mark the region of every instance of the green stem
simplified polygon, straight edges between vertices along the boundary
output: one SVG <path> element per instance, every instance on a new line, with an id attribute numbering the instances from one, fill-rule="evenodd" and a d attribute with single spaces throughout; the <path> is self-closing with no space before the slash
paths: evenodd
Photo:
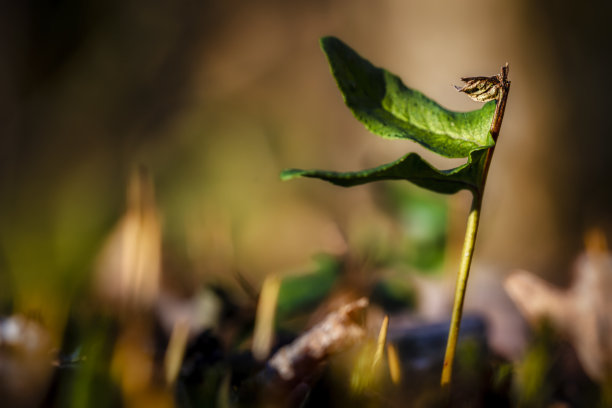
<path id="1" fill-rule="evenodd" d="M 441 379 L 442 388 L 451 384 L 453 366 L 460 326 L 465 295 L 479 222 L 485 184 L 495 148 L 495 144 L 487 153 L 485 160 L 480 186 L 473 194 L 472 204 L 467 224 L 459 271 L 457 277 L 454 302 Z M 490 130 L 493 140 L 497 142 L 504 114 L 510 86 L 508 79 L 508 64 L 506 64 L 498 77 L 500 81 L 500 93 L 494 116 L 491 125 Z"/>
<path id="2" fill-rule="evenodd" d="M 471 210 L 468 219 L 461 259 L 461 263 L 457 278 L 454 303 L 442 373 L 441 384 L 443 386 L 450 384 L 451 380 L 454 359 L 462 315 L 463 306 L 467 284 L 475 243 L 479 223 L 482 199 L 480 194 L 474 193 Z"/>

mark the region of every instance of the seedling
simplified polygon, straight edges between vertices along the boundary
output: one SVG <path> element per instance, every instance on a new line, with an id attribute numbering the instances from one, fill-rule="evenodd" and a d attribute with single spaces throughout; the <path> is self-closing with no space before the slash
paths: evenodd
<path id="1" fill-rule="evenodd" d="M 406 180 L 429 190 L 445 194 L 452 194 L 465 189 L 472 193 L 472 203 L 469 215 L 457 280 L 453 310 L 441 379 L 442 387 L 450 383 L 466 288 L 478 227 L 486 179 L 501 126 L 510 85 L 508 78 L 508 64 L 501 68 L 501 73 L 495 76 L 462 78 L 466 85 L 457 89 L 473 99 L 485 103 L 480 109 L 467 112 L 456 112 L 447 110 L 418 91 L 406 87 L 396 75 L 373 65 L 337 38 L 324 36 L 320 42 L 336 81 L 343 95 L 346 104 L 356 117 L 373 133 L 387 139 L 410 139 L 430 150 L 447 158 L 467 158 L 467 163 L 448 170 L 438 170 L 421 158 L 418 154 L 410 153 L 393 162 L 374 168 L 353 172 L 290 169 L 282 172 L 281 179 L 286 180 L 301 177 L 317 178 L 340 186 L 347 187 L 383 180 Z"/>

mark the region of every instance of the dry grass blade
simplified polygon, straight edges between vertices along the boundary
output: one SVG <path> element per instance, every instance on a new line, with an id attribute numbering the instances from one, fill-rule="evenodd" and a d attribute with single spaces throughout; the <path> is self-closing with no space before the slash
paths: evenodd
<path id="1" fill-rule="evenodd" d="M 376 350 L 373 361 L 373 367 L 375 367 L 382 359 L 386 342 L 389 322 L 389 317 L 385 316 L 382 323 L 378 338 Z"/>
<path id="2" fill-rule="evenodd" d="M 262 361 L 268 357 L 273 342 L 274 330 L 274 325 L 276 308 L 281 281 L 279 277 L 275 275 L 268 275 L 264 281 L 261 292 L 257 309 L 252 348 L 252 352 L 255 359 Z"/>
<path id="3" fill-rule="evenodd" d="M 188 339 L 189 331 L 189 324 L 185 321 L 177 321 L 172 330 L 168 346 L 166 352 L 164 362 L 165 375 L 166 383 L 170 385 L 174 383 L 179 373 Z"/>
<path id="4" fill-rule="evenodd" d="M 393 383 L 397 385 L 401 382 L 402 373 L 401 372 L 401 365 L 397 349 L 394 344 L 389 344 L 387 348 L 387 352 L 389 369 L 391 379 Z"/>

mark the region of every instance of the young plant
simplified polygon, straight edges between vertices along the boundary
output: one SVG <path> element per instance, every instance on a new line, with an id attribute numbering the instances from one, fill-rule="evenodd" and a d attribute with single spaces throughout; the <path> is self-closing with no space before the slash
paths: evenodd
<path id="1" fill-rule="evenodd" d="M 347 187 L 383 180 L 406 180 L 429 190 L 445 194 L 453 194 L 464 189 L 469 190 L 473 196 L 457 280 L 454 303 L 441 380 L 443 387 L 450 383 L 466 288 L 478 227 L 486 179 L 501 126 L 510 85 L 507 63 L 497 76 L 462 78 L 466 85 L 457 89 L 477 101 L 485 102 L 482 108 L 467 112 L 449 111 L 417 91 L 406 87 L 396 75 L 373 65 L 337 38 L 324 36 L 319 43 L 327 57 L 333 75 L 343 95 L 346 104 L 357 118 L 373 133 L 387 139 L 409 139 L 440 155 L 450 158 L 468 158 L 466 163 L 453 169 L 443 170 L 436 169 L 417 154 L 410 153 L 393 162 L 374 168 L 353 172 L 290 169 L 282 172 L 281 179 L 286 180 L 301 177 L 318 178 L 340 186 Z"/>

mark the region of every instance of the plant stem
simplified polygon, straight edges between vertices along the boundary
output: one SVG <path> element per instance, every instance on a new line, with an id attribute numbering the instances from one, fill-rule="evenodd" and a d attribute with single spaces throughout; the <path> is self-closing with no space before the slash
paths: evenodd
<path id="1" fill-rule="evenodd" d="M 480 186 L 473 194 L 472 206 L 468 218 L 461 259 L 460 267 L 457 278 L 453 308 L 441 378 L 442 388 L 451 384 L 453 365 L 459 332 L 466 289 L 478 228 L 485 184 L 495 147 L 495 145 L 488 150 L 484 165 Z M 508 80 L 508 64 L 506 64 L 498 77 L 500 84 L 500 91 L 495 113 L 491 124 L 490 131 L 493 140 L 497 142 L 505 110 L 510 84 Z"/>
<path id="2" fill-rule="evenodd" d="M 457 278 L 454 303 L 442 373 L 441 382 L 442 387 L 451 382 L 453 364 L 461 320 L 467 282 L 478 229 L 482 199 L 480 194 L 475 193 L 473 197 L 472 205 L 468 219 L 461 259 L 460 267 Z"/>

